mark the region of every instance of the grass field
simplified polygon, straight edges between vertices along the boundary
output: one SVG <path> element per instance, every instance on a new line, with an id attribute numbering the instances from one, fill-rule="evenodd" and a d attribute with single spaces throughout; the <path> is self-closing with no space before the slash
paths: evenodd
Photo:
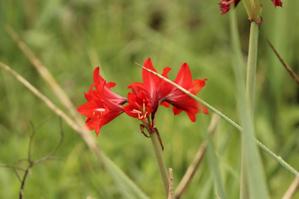
<path id="1" fill-rule="evenodd" d="M 59 100 L 7 32 L 5 26 L 11 27 L 29 47 L 48 69 L 76 106 L 84 103 L 84 95 L 92 81 L 92 71 L 95 66 L 101 66 L 101 72 L 106 79 L 118 83 L 114 90 L 124 96 L 129 92 L 127 85 L 133 82 L 141 81 L 141 69 L 136 63 L 142 64 L 145 58 L 151 57 L 156 68 L 160 71 L 166 66 L 172 66 L 170 77 L 174 78 L 181 64 L 186 61 L 191 69 L 194 78 L 208 78 L 207 84 L 199 96 L 235 121 L 240 122 L 237 107 L 237 85 L 233 68 L 233 60 L 236 55 L 231 48 L 230 15 L 220 15 L 217 1 L 188 0 L 184 1 L 98 0 L 53 0 L 49 1 L 29 0 L 25 1 L 9 0 L 1 0 L 0 5 L 0 61 L 10 66 L 25 78 L 63 110 L 67 112 Z M 31 151 L 33 160 L 43 157 L 55 148 L 58 142 L 62 142 L 52 158 L 33 167 L 30 171 L 25 185 L 24 198 L 89 198 L 138 198 L 117 175 L 114 171 L 109 172 L 97 160 L 80 136 L 42 102 L 12 76 L 1 70 L 0 79 L 0 199 L 18 198 L 20 183 L 13 169 L 6 167 L 11 164 L 15 167 L 26 168 L 30 135 L 35 132 Z M 274 8 L 269 0 L 263 0 L 263 23 L 260 30 L 256 83 L 254 124 L 256 137 L 295 168 L 299 170 L 299 87 L 290 77 L 267 44 L 266 39 L 270 40 L 288 64 L 299 74 L 299 1 L 284 1 L 283 8 Z M 90 132 L 91 136 L 111 160 L 150 198 L 165 198 L 161 179 L 150 141 L 139 132 L 139 122 L 123 114 L 103 128 L 100 135 Z M 210 159 L 205 156 L 194 178 L 182 198 L 216 199 L 217 186 L 214 167 L 218 166 L 226 198 L 239 198 L 240 187 L 241 137 L 239 131 L 225 121 L 221 119 L 214 136 L 210 139 L 215 158 Z M 173 117 L 172 110 L 160 107 L 156 116 L 156 122 L 165 146 L 164 154 L 166 165 L 173 169 L 175 187 L 179 183 L 201 143 L 207 139 L 207 129 L 211 119 L 212 111 L 207 115 L 199 114 L 195 123 L 190 122 L 185 113 Z M 281 199 L 294 179 L 294 175 L 263 151 L 259 150 L 261 157 L 270 198 Z M 236 10 L 243 56 L 246 60 L 248 49 L 249 25 L 244 8 L 240 4 Z M 18 170 L 20 177 L 24 174 L 24 170 Z M 299 199 L 299 192 L 292 197 Z M 63 140 L 59 139 L 63 131 Z"/>

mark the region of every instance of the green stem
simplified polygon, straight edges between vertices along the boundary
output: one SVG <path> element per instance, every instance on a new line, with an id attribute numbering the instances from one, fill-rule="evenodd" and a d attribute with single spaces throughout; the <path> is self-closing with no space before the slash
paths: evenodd
<path id="1" fill-rule="evenodd" d="M 255 98 L 255 93 L 256 71 L 257 59 L 258 43 L 258 39 L 259 31 L 257 23 L 251 22 L 250 29 L 249 43 L 248 58 L 247 63 L 246 84 L 246 96 L 248 100 L 249 104 L 249 111 L 251 112 L 252 116 L 254 116 Z M 246 149 L 245 149 L 247 141 L 246 136 L 242 136 L 241 160 L 241 164 L 240 193 L 240 198 L 244 199 L 248 199 L 249 197 L 248 182 L 247 184 L 248 178 L 246 175 L 248 172 L 245 161 L 246 157 Z"/>
<path id="2" fill-rule="evenodd" d="M 250 109 L 252 110 L 252 114 L 254 113 L 255 101 L 255 91 L 256 73 L 257 59 L 258 47 L 259 27 L 255 22 L 251 22 L 250 29 L 249 45 L 248 56 L 247 66 L 246 83 L 246 96 L 249 100 Z"/>
<path id="3" fill-rule="evenodd" d="M 269 198 L 266 182 L 264 176 L 263 167 L 257 146 L 258 144 L 255 138 L 255 134 L 253 118 L 253 107 L 255 87 L 256 65 L 257 61 L 258 39 L 258 27 L 256 23 L 252 22 L 251 23 L 247 67 L 247 74 L 246 85 L 245 87 L 244 64 L 242 58 L 237 27 L 236 18 L 232 13 L 231 18 L 231 24 L 232 42 L 233 50 L 237 57 L 233 57 L 235 74 L 237 84 L 238 108 L 241 124 L 243 128 L 242 134 L 241 155 L 241 163 L 240 196 L 241 199 L 256 198 Z"/>
<path id="4" fill-rule="evenodd" d="M 151 133 L 151 139 L 155 154 L 155 155 L 157 159 L 158 164 L 160 171 L 161 176 L 164 186 L 166 194 L 168 193 L 168 174 L 164 161 L 163 157 L 163 153 L 159 140 L 157 133 L 158 132 L 153 132 L 155 133 Z"/>
<path id="5" fill-rule="evenodd" d="M 243 119 L 244 132 L 242 135 L 242 158 L 243 162 L 241 170 L 243 176 L 246 181 L 244 185 L 248 187 L 248 193 L 246 189 L 244 194 L 249 194 L 249 198 L 255 198 L 259 197 L 264 198 L 269 198 L 266 180 L 264 176 L 263 164 L 262 163 L 259 152 L 257 148 L 257 143 L 252 140 L 255 139 L 254 120 L 255 96 L 256 75 L 256 71 L 258 50 L 258 45 L 259 27 L 256 22 L 250 22 L 250 29 L 249 44 L 248 53 L 247 68 L 246 79 L 246 91 L 245 98 L 240 102 L 244 103 L 244 104 L 241 110 L 242 119 Z M 252 166 L 253 163 L 256 166 Z"/>

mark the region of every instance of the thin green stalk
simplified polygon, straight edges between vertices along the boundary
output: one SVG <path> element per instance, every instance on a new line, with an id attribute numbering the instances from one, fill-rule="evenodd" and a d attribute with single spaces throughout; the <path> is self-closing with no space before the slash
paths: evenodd
<path id="1" fill-rule="evenodd" d="M 255 22 L 251 22 L 248 54 L 246 88 L 245 86 L 244 69 L 244 65 L 240 48 L 239 35 L 237 28 L 237 22 L 235 16 L 231 15 L 231 30 L 233 51 L 236 56 L 233 57 L 235 75 L 237 86 L 237 97 L 239 116 L 243 129 L 241 145 L 241 165 L 240 194 L 240 199 L 255 198 L 269 198 L 263 167 L 259 152 L 257 146 L 259 141 L 256 140 L 255 133 L 253 115 L 255 86 L 256 66 L 257 61 L 258 39 L 258 26 Z"/>
<path id="2" fill-rule="evenodd" d="M 257 143 L 252 139 L 255 139 L 254 120 L 255 97 L 256 73 L 257 60 L 258 50 L 258 45 L 259 27 L 257 23 L 251 21 L 250 26 L 250 31 L 249 44 L 247 65 L 246 84 L 246 94 L 244 108 L 242 111 L 246 112 L 240 114 L 243 115 L 244 125 L 244 133 L 242 136 L 242 155 L 244 159 L 244 169 L 249 190 L 249 194 L 250 198 L 255 198 L 260 197 L 265 199 L 269 197 L 263 166 L 259 152 L 257 148 Z M 256 166 L 252 166 L 253 163 Z"/>
<path id="3" fill-rule="evenodd" d="M 154 150 L 157 161 L 159 168 L 161 176 L 165 190 L 166 195 L 168 192 L 168 174 L 167 169 L 164 162 L 163 155 L 162 147 L 161 147 L 158 136 L 156 132 L 150 134 L 152 135 L 150 136 Z"/>
<path id="4" fill-rule="evenodd" d="M 234 62 L 235 68 L 234 66 L 235 73 L 240 74 L 244 74 L 245 68 L 245 64 L 244 60 L 242 56 L 240 41 L 237 25 L 237 20 L 235 15 L 235 10 L 232 10 L 230 14 L 230 19 L 232 46 L 234 54 L 235 54 L 234 58 Z M 240 180 L 240 198 L 243 199 L 249 199 L 249 193 L 247 181 L 246 168 L 244 152 L 245 151 L 241 149 L 241 154 L 242 152 L 241 159 Z M 239 75 L 236 75 L 236 80 L 238 81 L 242 81 Z M 241 145 L 244 146 L 245 142 L 244 144 L 245 139 L 242 139 L 242 141 Z"/>
<path id="5" fill-rule="evenodd" d="M 250 109 L 252 111 L 252 115 L 254 113 L 255 101 L 255 97 L 256 73 L 257 59 L 258 47 L 259 27 L 257 23 L 251 22 L 250 27 L 249 50 L 248 48 L 248 52 L 247 68 L 246 77 L 246 97 L 249 98 L 250 108 Z"/>

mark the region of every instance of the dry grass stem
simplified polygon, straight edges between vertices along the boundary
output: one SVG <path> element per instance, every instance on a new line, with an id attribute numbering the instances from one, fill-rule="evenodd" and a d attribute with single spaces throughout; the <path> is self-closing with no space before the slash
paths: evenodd
<path id="1" fill-rule="evenodd" d="M 289 74 L 292 79 L 299 85 L 299 77 L 295 72 L 285 61 L 273 45 L 268 39 L 267 42 L 270 47 L 276 56 Z"/>
<path id="2" fill-rule="evenodd" d="M 173 174 L 173 169 L 171 168 L 169 168 L 168 173 L 168 199 L 174 199 L 174 187 L 173 189 L 174 185 L 173 183 L 174 179 Z"/>
<path id="3" fill-rule="evenodd" d="M 199 147 L 195 156 L 192 162 L 188 168 L 175 191 L 175 198 L 178 199 L 179 199 L 186 190 L 188 186 L 192 180 L 198 169 L 203 159 L 207 149 L 207 141 L 204 141 Z M 220 118 L 218 115 L 214 114 L 213 113 L 208 129 L 208 133 L 209 135 L 213 135 L 215 133 L 217 125 L 218 125 Z"/>
<path id="4" fill-rule="evenodd" d="M 22 84 L 29 90 L 37 97 L 44 102 L 47 106 L 49 108 L 55 113 L 59 116 L 72 128 L 77 132 L 80 131 L 79 128 L 76 123 L 74 123 L 72 119 L 59 108 L 47 97 L 44 95 L 30 83 L 24 78 L 19 74 L 7 65 L 1 62 L 0 63 L 0 67 L 13 76 Z"/>
<path id="5" fill-rule="evenodd" d="M 100 157 L 101 157 L 101 153 L 95 142 L 93 138 L 86 128 L 83 128 L 79 126 L 74 122 L 72 118 L 71 118 L 52 102 L 49 98 L 44 95 L 37 89 L 24 78 L 22 76 L 12 69 L 7 65 L 1 62 L 0 63 L 0 67 L 9 73 L 13 76 L 37 97 L 46 104 L 49 109 L 59 116 L 76 132 L 81 136 L 89 148 Z"/>
<path id="6" fill-rule="evenodd" d="M 64 106 L 69 112 L 75 121 L 69 122 L 73 119 L 70 118 L 62 111 L 57 107 L 51 110 L 60 110 L 56 113 L 60 112 L 66 115 L 62 117 L 84 140 L 87 144 L 89 148 L 95 152 L 100 158 L 100 148 L 96 144 L 92 136 L 86 128 L 83 121 L 76 111 L 75 107 L 67 95 L 61 87 L 57 82 L 53 76 L 45 66 L 35 55 L 31 49 L 27 46 L 25 42 L 23 42 L 15 31 L 7 25 L 6 30 L 10 36 L 17 44 L 20 49 L 23 53 L 29 60 L 44 80 L 49 86 L 53 92 Z M 45 101 L 50 101 L 49 99 Z"/>
<path id="7" fill-rule="evenodd" d="M 281 198 L 284 199 L 292 199 L 296 192 L 298 191 L 299 187 L 299 175 L 298 178 L 297 176 L 288 188 L 283 197 Z"/>
<path id="8" fill-rule="evenodd" d="M 81 125 L 85 123 L 80 119 L 80 118 L 73 103 L 71 101 L 65 92 L 58 83 L 52 75 L 47 68 L 37 57 L 34 53 L 11 27 L 7 26 L 6 29 L 9 35 L 12 39 L 18 46 L 22 52 L 28 59 L 38 72 L 47 84 L 49 85 L 53 92 L 65 107 L 76 120 L 80 121 Z"/>

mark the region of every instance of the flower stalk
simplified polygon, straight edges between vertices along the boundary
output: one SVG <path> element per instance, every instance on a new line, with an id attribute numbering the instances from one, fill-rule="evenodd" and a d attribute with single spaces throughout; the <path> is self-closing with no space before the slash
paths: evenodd
<path id="1" fill-rule="evenodd" d="M 255 99 L 256 71 L 257 62 L 258 46 L 259 29 L 259 25 L 254 22 L 250 22 L 250 27 L 249 46 L 248 53 L 247 68 L 246 77 L 246 96 L 249 100 L 249 104 L 251 111 L 252 109 L 252 114 L 253 114 Z"/>
<path id="2" fill-rule="evenodd" d="M 251 111 L 252 119 L 254 115 L 255 103 L 256 70 L 257 63 L 258 45 L 259 28 L 257 23 L 251 21 L 250 26 L 249 44 L 248 53 L 247 67 L 246 76 L 246 96 L 248 103 L 250 113 Z M 246 148 L 245 150 L 247 140 L 246 136 L 242 136 L 242 148 L 241 165 L 240 194 L 240 198 L 244 199 L 248 199 L 249 198 L 248 179 L 247 175 L 245 174 L 247 173 L 249 168 L 246 168 L 246 162 L 245 164 L 246 158 Z"/>
<path id="3" fill-rule="evenodd" d="M 168 192 L 168 172 L 164 162 L 163 155 L 162 147 L 160 143 L 158 132 L 155 128 L 150 134 L 150 136 L 154 150 L 157 161 L 159 168 L 161 176 L 165 190 L 166 195 Z"/>

